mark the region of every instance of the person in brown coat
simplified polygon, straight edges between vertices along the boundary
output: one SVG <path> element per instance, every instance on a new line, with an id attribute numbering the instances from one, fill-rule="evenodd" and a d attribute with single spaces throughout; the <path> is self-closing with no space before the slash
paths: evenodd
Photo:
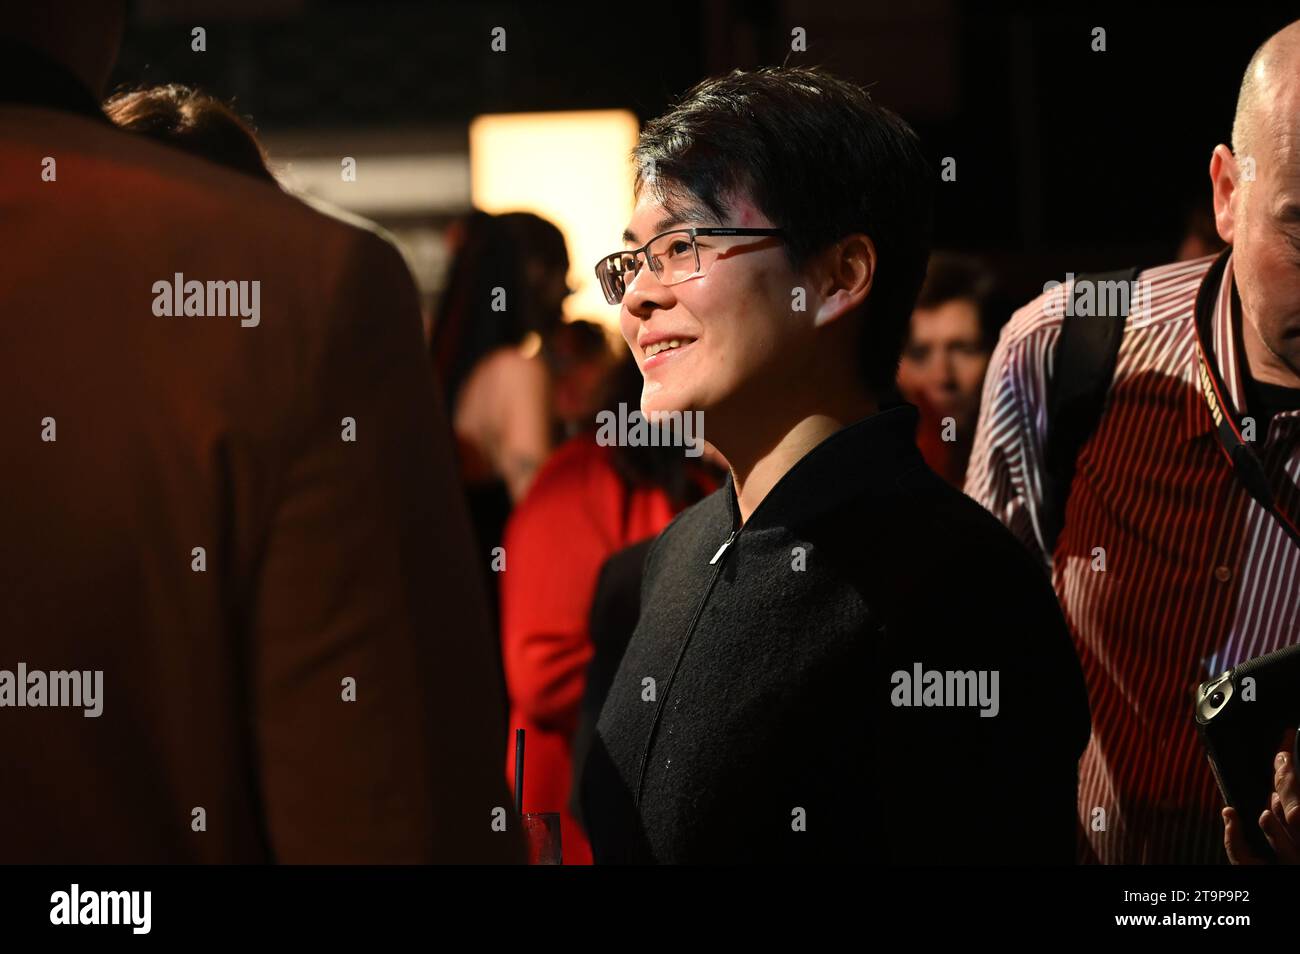
<path id="1" fill-rule="evenodd" d="M 0 216 L 4 267 L 0 274 L 0 649 L 0 861 L 12 863 L 189 862 L 495 862 L 522 859 L 501 769 L 505 731 L 495 700 L 485 603 L 452 468 L 449 431 L 423 348 L 414 285 L 396 250 L 374 236 L 323 216 L 268 184 L 110 126 L 97 105 L 116 52 L 124 4 L 59 1 L 0 20 Z"/>

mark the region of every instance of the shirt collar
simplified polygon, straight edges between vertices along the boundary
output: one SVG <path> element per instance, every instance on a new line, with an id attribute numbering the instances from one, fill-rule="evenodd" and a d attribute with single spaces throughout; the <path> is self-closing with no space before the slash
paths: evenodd
<path id="1" fill-rule="evenodd" d="M 898 404 L 871 415 L 832 434 L 802 457 L 772 488 L 744 525 L 746 531 L 775 527 L 794 527 L 802 525 L 848 500 L 875 492 L 891 490 L 901 475 L 924 463 L 914 441 L 919 417 L 917 408 L 910 404 Z M 725 492 L 731 510 L 733 530 L 741 527 L 733 479 L 728 475 Z"/>
<path id="2" fill-rule="evenodd" d="M 1202 316 L 1196 309 L 1203 307 L 1211 314 L 1212 359 L 1225 386 L 1224 398 L 1229 405 L 1227 409 L 1240 428 L 1245 429 L 1244 416 L 1250 413 L 1246 399 L 1245 376 L 1248 372 L 1243 341 L 1243 322 L 1239 295 L 1235 285 L 1232 251 L 1230 246 L 1216 259 L 1204 277 L 1193 307 L 1193 335 L 1189 358 L 1192 387 L 1185 389 L 1186 408 L 1183 436 L 1187 441 L 1214 434 L 1216 428 L 1203 392 L 1196 341 L 1196 329 Z M 1288 411 L 1276 415 L 1258 431 L 1256 440 L 1263 444 L 1273 424 L 1293 429 L 1300 424 L 1300 412 Z M 1201 293 L 1207 283 L 1218 281 L 1213 297 Z"/>
<path id="3" fill-rule="evenodd" d="M 78 114 L 108 122 L 100 105 L 90 90 L 68 69 L 44 53 L 18 41 L 0 37 L 0 104 L 16 104 L 49 108 Z"/>

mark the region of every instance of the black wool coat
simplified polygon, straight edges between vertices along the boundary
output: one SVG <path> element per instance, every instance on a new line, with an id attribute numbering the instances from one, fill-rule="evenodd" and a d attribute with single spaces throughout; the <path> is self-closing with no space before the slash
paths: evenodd
<path id="1" fill-rule="evenodd" d="M 805 455 L 777 484 L 741 528 L 732 482 L 674 519 L 647 556 L 639 621 L 608 693 L 581 779 L 579 795 L 597 863 L 872 862 L 905 863 L 1071 863 L 1075 851 L 1077 766 L 1091 728 L 1081 670 L 1052 588 L 1039 566 L 997 520 L 928 469 L 915 447 L 916 409 L 902 404 L 844 428 Z M 982 671 L 986 703 L 957 691 L 972 682 Z"/>

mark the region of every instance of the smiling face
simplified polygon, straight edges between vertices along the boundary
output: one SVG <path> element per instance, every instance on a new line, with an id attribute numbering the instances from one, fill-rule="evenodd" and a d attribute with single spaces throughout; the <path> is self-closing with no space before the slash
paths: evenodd
<path id="1" fill-rule="evenodd" d="M 793 289 L 801 283 L 777 237 L 698 237 L 702 274 L 665 287 L 651 270 L 643 266 L 627 287 L 620 311 L 620 328 L 643 374 L 642 412 L 649 417 L 667 411 L 726 411 L 746 405 L 763 406 L 767 397 L 806 378 L 812 349 L 812 309 L 800 313 L 792 309 Z M 625 247 L 635 248 L 667 229 L 695 226 L 776 227 L 747 198 L 734 201 L 727 222 L 718 222 L 697 203 L 662 198 L 643 188 L 627 230 Z"/>

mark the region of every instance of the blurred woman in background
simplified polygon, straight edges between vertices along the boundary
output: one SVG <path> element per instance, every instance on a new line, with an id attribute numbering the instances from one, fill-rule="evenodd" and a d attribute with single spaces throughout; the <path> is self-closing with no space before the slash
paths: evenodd
<path id="1" fill-rule="evenodd" d="M 569 260 L 562 233 L 550 222 L 530 213 L 489 214 L 475 211 L 465 223 L 463 242 L 455 259 L 435 319 L 432 340 L 433 359 L 462 454 L 462 472 L 470 489 L 496 483 L 502 486 L 511 502 L 519 502 L 551 448 L 549 374 L 538 353 L 543 338 L 562 322 L 562 304 L 569 291 L 566 282 Z"/>
<path id="2" fill-rule="evenodd" d="M 609 338 L 601 326 L 593 321 L 578 319 L 561 324 L 543 341 L 542 354 L 551 376 L 552 409 L 555 416 L 552 431 L 556 445 L 586 430 L 594 419 L 616 360 Z"/>
<path id="3" fill-rule="evenodd" d="M 499 621 L 499 583 L 501 562 L 496 557 L 512 507 L 522 499 L 552 447 L 552 407 L 550 374 L 541 353 L 541 342 L 562 323 L 562 304 L 569 291 L 566 281 L 569 260 L 563 236 L 555 224 L 530 213 L 490 214 L 477 210 L 456 224 L 457 248 L 435 316 L 430 346 L 437 378 L 456 441 L 462 483 L 473 526 L 495 630 Z M 504 670 L 499 670 L 502 708 L 506 706 Z M 501 658 L 494 645 L 492 655 L 501 667 Z"/>
<path id="4" fill-rule="evenodd" d="M 897 382 L 901 394 L 920 409 L 916 443 L 928 465 L 958 489 L 962 488 L 975 433 L 985 373 L 1001 327 L 1011 313 L 1011 306 L 1001 297 L 996 275 L 981 259 L 942 251 L 933 253 L 911 317 L 908 337 L 899 363 Z"/>

